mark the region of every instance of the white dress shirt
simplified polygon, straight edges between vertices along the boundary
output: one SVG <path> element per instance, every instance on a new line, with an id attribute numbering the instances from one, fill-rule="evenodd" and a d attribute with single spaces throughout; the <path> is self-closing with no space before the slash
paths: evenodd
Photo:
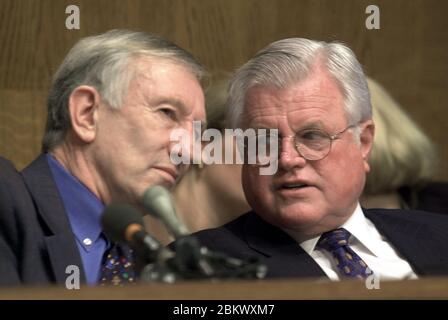
<path id="1" fill-rule="evenodd" d="M 379 280 L 388 280 L 417 279 L 417 276 L 409 264 L 378 231 L 374 224 L 364 216 L 364 215 L 359 203 L 351 217 L 339 228 L 343 228 L 351 233 L 349 244 L 350 248 L 365 262 Z M 320 235 L 302 242 L 300 234 L 290 230 L 285 230 L 288 234 L 296 240 L 299 244 L 316 262 L 331 280 L 336 281 L 340 280 L 341 276 L 338 268 L 331 253 L 323 249 L 316 248 Z"/>

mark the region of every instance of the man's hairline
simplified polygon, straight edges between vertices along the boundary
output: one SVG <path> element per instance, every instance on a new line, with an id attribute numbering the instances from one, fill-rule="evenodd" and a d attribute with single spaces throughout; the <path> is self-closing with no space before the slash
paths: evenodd
<path id="1" fill-rule="evenodd" d="M 288 82 L 283 86 L 279 87 L 272 83 L 264 84 L 255 84 L 245 88 L 244 93 L 242 107 L 242 111 L 239 118 L 239 121 L 236 127 L 243 129 L 248 129 L 250 128 L 257 129 L 257 128 L 245 126 L 243 125 L 246 112 L 246 102 L 250 91 L 255 88 L 261 88 L 279 90 L 286 90 L 290 88 L 295 85 L 299 85 L 311 77 L 317 72 L 319 66 L 322 66 L 321 58 L 317 57 L 313 63 L 313 67 L 309 71 L 304 78 L 298 78 Z M 333 82 L 342 98 L 342 108 L 344 113 L 344 117 L 346 118 L 348 125 L 352 125 L 347 105 L 347 98 L 344 93 L 339 82 L 336 77 L 332 74 L 328 68 L 323 68 L 325 73 Z M 364 119 L 363 121 L 370 120 L 368 119 Z M 274 129 L 272 128 L 264 128 L 267 129 Z"/>

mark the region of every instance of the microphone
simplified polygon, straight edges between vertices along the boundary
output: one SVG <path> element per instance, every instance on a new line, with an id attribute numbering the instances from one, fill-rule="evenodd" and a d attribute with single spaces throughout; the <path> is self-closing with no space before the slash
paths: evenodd
<path id="1" fill-rule="evenodd" d="M 207 248 L 201 246 L 197 239 L 189 235 L 185 227 L 177 218 L 168 191 L 162 188 L 152 188 L 145 193 L 145 202 L 151 201 L 156 204 L 150 206 L 155 214 L 163 220 L 177 238 L 174 244 L 175 252 L 162 246 L 159 242 L 145 231 L 143 225 L 143 217 L 134 207 L 128 204 L 113 204 L 107 207 L 102 216 L 103 230 L 110 239 L 116 242 L 127 243 L 134 249 L 138 259 L 135 268 L 141 281 L 148 282 L 160 281 L 167 283 L 172 283 L 178 280 L 197 279 L 230 278 L 235 277 L 242 278 L 253 277 L 262 278 L 266 272 L 257 262 L 240 260 L 221 254 L 208 251 Z M 149 206 L 146 203 L 145 208 Z"/>
<path id="2" fill-rule="evenodd" d="M 225 255 L 209 251 L 206 247 L 201 246 L 200 241 L 189 233 L 186 227 L 178 218 L 175 210 L 170 192 L 162 186 L 154 186 L 149 188 L 145 191 L 141 200 L 143 207 L 148 213 L 162 221 L 170 233 L 174 236 L 176 240 L 172 245 L 176 254 L 167 263 L 174 273 L 166 274 L 169 280 L 163 280 L 166 282 L 172 282 L 178 279 L 204 279 L 242 277 L 249 278 L 253 277 L 260 278 L 264 277 L 266 268 L 257 261 L 236 259 Z M 149 269 L 150 279 L 159 278 L 161 273 L 153 269 Z"/>
<path id="3" fill-rule="evenodd" d="M 173 252 L 165 248 L 153 237 L 144 231 L 142 215 L 133 207 L 128 204 L 119 203 L 110 205 L 106 208 L 102 216 L 102 220 L 103 230 L 110 239 L 116 242 L 127 243 L 137 252 L 138 256 L 144 259 L 145 263 L 153 263 L 157 261 L 163 261 L 173 256 Z"/>
<path id="4" fill-rule="evenodd" d="M 161 220 L 165 225 L 168 230 L 176 239 L 189 235 L 190 233 L 186 227 L 178 217 L 175 209 L 173 203 L 171 195 L 169 191 L 163 187 L 157 185 L 147 189 L 143 195 L 142 200 L 142 204 L 145 210 L 151 215 Z"/>
<path id="5" fill-rule="evenodd" d="M 196 238 L 192 237 L 186 227 L 178 217 L 176 212 L 170 192 L 164 187 L 156 185 L 148 188 L 143 195 L 142 200 L 143 207 L 153 216 L 160 219 L 164 224 L 168 230 L 175 238 L 174 248 L 176 253 L 173 260 L 181 274 L 190 274 L 197 272 L 206 276 L 211 276 L 213 273 L 213 268 L 201 252 L 201 250 L 204 250 Z"/>

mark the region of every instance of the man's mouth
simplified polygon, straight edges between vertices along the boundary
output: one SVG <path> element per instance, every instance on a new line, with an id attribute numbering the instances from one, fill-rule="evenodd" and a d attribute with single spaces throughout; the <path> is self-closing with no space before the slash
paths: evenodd
<path id="1" fill-rule="evenodd" d="M 174 182 L 178 179 L 179 175 L 179 173 L 174 169 L 169 167 L 159 166 L 155 168 L 163 172 L 169 176 L 173 181 Z"/>
<path id="2" fill-rule="evenodd" d="M 289 184 L 285 184 L 281 185 L 281 188 L 284 189 L 299 189 L 308 187 L 311 186 L 305 183 L 287 183 Z"/>

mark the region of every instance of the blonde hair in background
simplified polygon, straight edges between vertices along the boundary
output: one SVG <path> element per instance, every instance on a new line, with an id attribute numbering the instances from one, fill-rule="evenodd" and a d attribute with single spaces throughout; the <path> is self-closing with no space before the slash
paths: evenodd
<path id="1" fill-rule="evenodd" d="M 436 164 L 436 154 L 435 147 L 414 121 L 403 111 L 399 105 L 381 85 L 368 77 L 367 81 L 370 92 L 373 111 L 373 118 L 376 126 L 374 143 L 372 153 L 369 161 L 371 168 L 364 191 L 365 194 L 378 194 L 393 191 L 403 186 L 418 187 L 432 178 Z"/>

